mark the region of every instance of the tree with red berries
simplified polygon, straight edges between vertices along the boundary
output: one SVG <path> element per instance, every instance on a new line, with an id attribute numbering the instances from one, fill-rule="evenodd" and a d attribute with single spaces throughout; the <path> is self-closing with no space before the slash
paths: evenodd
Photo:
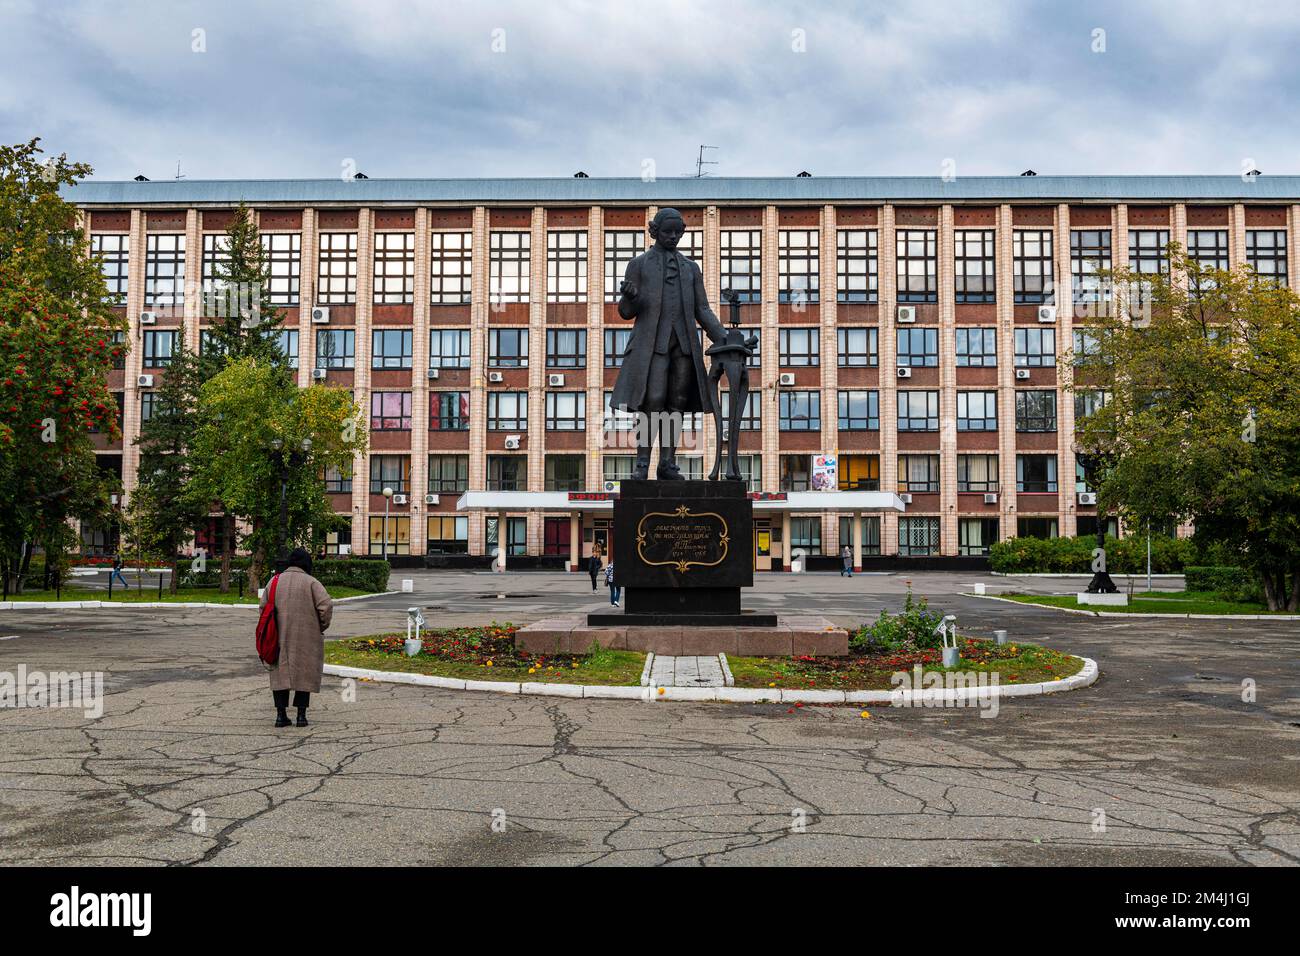
<path id="1" fill-rule="evenodd" d="M 87 234 L 79 224 L 78 211 L 60 195 L 60 190 L 89 175 L 91 168 L 61 156 L 42 162 L 38 139 L 12 146 L 0 145 L 0 576 L 5 594 L 21 589 L 34 547 L 44 547 L 51 565 L 56 567 L 75 538 L 72 520 L 101 520 L 110 513 L 109 495 L 118 490 L 115 479 L 98 470 L 90 430 L 117 436 L 116 404 L 105 383 L 115 354 L 114 332 L 126 330 L 125 321 L 113 312 L 99 262 L 90 255 Z"/>

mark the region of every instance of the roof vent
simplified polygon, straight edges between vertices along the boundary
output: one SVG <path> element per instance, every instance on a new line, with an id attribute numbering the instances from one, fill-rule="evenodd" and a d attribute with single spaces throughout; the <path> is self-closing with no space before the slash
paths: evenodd
<path id="1" fill-rule="evenodd" d="M 151 181 L 147 177 L 142 174 L 138 174 L 134 179 L 134 181 L 139 182 L 147 182 Z"/>
<path id="2" fill-rule="evenodd" d="M 1031 169 L 1027 169 L 1019 175 L 1026 177 L 1032 177 L 1038 175 L 1035 171 Z"/>
<path id="3" fill-rule="evenodd" d="M 370 178 L 367 175 L 361 172 L 354 173 L 354 180 L 366 180 Z"/>
<path id="4" fill-rule="evenodd" d="M 811 178 L 812 174 L 806 170 L 798 173 L 796 178 Z"/>
<path id="5" fill-rule="evenodd" d="M 1257 169 L 1253 168 L 1244 173 L 1245 176 L 1253 177 L 1257 177 L 1263 174 Z"/>
<path id="6" fill-rule="evenodd" d="M 588 174 L 580 170 L 574 173 L 573 178 L 589 178 Z"/>

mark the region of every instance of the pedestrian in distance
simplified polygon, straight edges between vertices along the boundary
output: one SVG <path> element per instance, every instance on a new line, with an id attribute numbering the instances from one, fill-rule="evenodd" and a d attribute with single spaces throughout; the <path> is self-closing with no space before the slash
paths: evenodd
<path id="1" fill-rule="evenodd" d="M 619 607 L 622 588 L 615 583 L 615 574 L 614 563 L 612 560 L 605 568 L 605 582 L 610 591 L 610 602 L 612 606 Z"/>
<path id="2" fill-rule="evenodd" d="M 848 576 L 850 579 L 853 575 L 853 559 L 852 550 L 848 545 L 842 546 L 841 555 L 842 562 L 841 577 Z"/>
<path id="3" fill-rule="evenodd" d="M 588 569 L 592 585 L 592 592 L 595 593 L 598 585 L 597 579 L 602 567 L 600 548 L 594 548 L 588 562 Z"/>
<path id="4" fill-rule="evenodd" d="M 115 553 L 113 559 L 112 568 L 110 576 L 110 587 L 114 581 L 118 581 L 124 589 L 128 587 L 126 580 L 122 574 L 123 562 L 120 554 Z"/>

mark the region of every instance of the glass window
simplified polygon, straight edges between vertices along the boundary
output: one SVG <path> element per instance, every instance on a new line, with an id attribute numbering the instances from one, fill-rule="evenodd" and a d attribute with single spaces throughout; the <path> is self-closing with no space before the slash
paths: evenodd
<path id="1" fill-rule="evenodd" d="M 923 493 L 939 491 L 940 474 L 939 455 L 909 454 L 898 456 L 898 492 L 903 493 Z"/>
<path id="2" fill-rule="evenodd" d="M 586 329 L 547 329 L 546 334 L 546 364 L 547 368 L 568 369 L 586 368 L 587 334 Z"/>
<path id="3" fill-rule="evenodd" d="M 317 331 L 317 348 L 316 367 L 327 369 L 354 369 L 355 353 L 355 331 L 351 329 L 322 329 Z"/>
<path id="4" fill-rule="evenodd" d="M 956 332 L 956 366 L 961 367 L 995 367 L 997 363 L 996 328 L 971 328 L 957 327 Z"/>
<path id="5" fill-rule="evenodd" d="M 998 426 L 997 419 L 997 393 L 993 391 L 962 391 L 957 393 L 957 431 L 996 431 Z"/>
<path id="6" fill-rule="evenodd" d="M 1084 366 L 1097 359 L 1100 354 L 1100 341 L 1096 332 L 1075 328 L 1072 332 L 1073 345 L 1072 352 L 1072 362 L 1075 367 Z"/>
<path id="7" fill-rule="evenodd" d="M 1076 390 L 1074 396 L 1075 418 L 1077 422 L 1096 413 L 1104 407 L 1109 399 L 1109 393 L 1104 390 L 1090 389 L 1092 390 Z"/>
<path id="8" fill-rule="evenodd" d="M 495 328 L 489 330 L 488 337 L 489 346 L 488 355 L 488 367 L 507 368 L 526 368 L 528 364 L 529 332 L 527 328 Z"/>
<path id="9" fill-rule="evenodd" d="M 1131 294 L 1131 304 L 1138 307 L 1148 305 L 1151 299 L 1151 283 L 1141 276 L 1168 275 L 1169 261 L 1167 247 L 1169 243 L 1169 231 L 1160 229 L 1130 229 L 1129 234 L 1129 269 L 1136 275 Z"/>
<path id="10" fill-rule="evenodd" d="M 938 517 L 905 516 L 899 518 L 898 531 L 898 554 L 909 556 L 923 556 L 937 554 L 939 549 L 939 521 Z"/>
<path id="11" fill-rule="evenodd" d="M 866 431 L 879 429 L 879 393 L 875 390 L 839 390 L 838 395 L 838 429 L 842 431 Z"/>
<path id="12" fill-rule="evenodd" d="M 116 305 L 124 305 L 126 301 L 129 271 L 129 256 L 130 238 L 128 234 L 95 233 L 91 235 L 90 248 L 93 255 L 100 257 L 100 266 L 107 292 L 106 301 Z"/>
<path id="13" fill-rule="evenodd" d="M 811 458 L 807 455 L 781 455 L 780 460 L 780 491 L 809 491 L 811 481 L 810 466 Z"/>
<path id="14" fill-rule="evenodd" d="M 820 257 L 820 231 L 816 229 L 780 229 L 778 233 L 778 300 L 784 303 L 793 303 L 797 305 L 818 303 L 819 299 Z"/>
<path id="15" fill-rule="evenodd" d="M 938 367 L 938 329 L 931 327 L 919 327 L 917 328 L 900 328 L 896 330 L 897 346 L 897 365 L 911 367 Z"/>
<path id="16" fill-rule="evenodd" d="M 281 357 L 281 361 L 285 363 L 287 367 L 295 369 L 299 367 L 299 329 L 281 329 L 269 330 L 265 336 L 276 345 Z"/>
<path id="17" fill-rule="evenodd" d="M 472 234 L 468 231 L 453 231 L 449 232 L 432 232 L 431 237 L 431 304 L 467 304 L 471 302 L 472 244 Z"/>
<path id="18" fill-rule="evenodd" d="M 569 391 L 563 392 L 547 391 L 545 399 L 546 429 L 554 431 L 586 431 L 585 413 L 586 391 Z"/>
<path id="19" fill-rule="evenodd" d="M 492 231 L 489 240 L 489 299 L 492 304 L 518 303 L 529 301 L 531 234 L 527 231 Z"/>
<path id="20" fill-rule="evenodd" d="M 878 455 L 854 454 L 856 455 L 842 455 L 840 461 L 839 490 L 880 491 L 880 460 Z"/>
<path id="21" fill-rule="evenodd" d="M 463 431 L 469 429 L 469 411 L 470 393 L 466 391 L 439 391 L 430 394 L 430 431 Z"/>
<path id="22" fill-rule="evenodd" d="M 410 553 L 410 517 L 403 515 L 372 515 L 369 519 L 369 529 L 370 553 L 377 554 L 404 555 Z"/>
<path id="23" fill-rule="evenodd" d="M 993 229 L 983 230 L 955 230 L 954 237 L 956 298 L 957 303 L 988 303 L 996 301 L 995 260 L 995 233 Z"/>
<path id="24" fill-rule="evenodd" d="M 569 556 L 571 552 L 571 523 L 568 516 L 545 516 L 543 522 L 543 554 L 551 556 Z"/>
<path id="25" fill-rule="evenodd" d="M 468 552 L 468 520 L 467 516 L 442 515 L 430 515 L 427 519 L 427 533 L 426 554 L 463 554 Z"/>
<path id="26" fill-rule="evenodd" d="M 1013 231 L 1014 302 L 1018 304 L 1041 304 L 1054 302 L 1053 232 L 1047 229 L 1021 229 Z"/>
<path id="27" fill-rule="evenodd" d="M 347 304 L 356 302 L 357 262 L 357 232 L 324 232 L 319 235 L 319 249 L 317 301 L 322 304 Z"/>
<path id="28" fill-rule="evenodd" d="M 636 413 L 619 410 L 611 408 L 612 390 L 606 390 L 603 395 L 604 399 L 603 431 L 627 431 L 636 427 L 638 417 Z"/>
<path id="29" fill-rule="evenodd" d="M 721 289 L 736 292 L 741 303 L 758 303 L 761 299 L 761 229 L 724 229 L 720 231 L 721 254 Z"/>
<path id="30" fill-rule="evenodd" d="M 156 392 L 148 391 L 140 393 L 140 406 L 141 410 L 140 419 L 142 423 L 149 421 L 158 413 L 161 407 L 161 401 L 159 396 Z"/>
<path id="31" fill-rule="evenodd" d="M 931 229 L 901 229 L 896 232 L 896 248 L 897 298 L 900 303 L 920 303 L 937 302 L 937 232 Z"/>
<path id="32" fill-rule="evenodd" d="M 545 460 L 545 491 L 583 491 L 585 484 L 585 459 L 583 455 L 548 455 Z"/>
<path id="33" fill-rule="evenodd" d="M 876 367 L 878 363 L 878 329 L 874 327 L 842 327 L 837 329 L 838 367 Z"/>
<path id="34" fill-rule="evenodd" d="M 470 365 L 470 329 L 430 329 L 430 356 L 429 367 L 441 369 L 468 369 Z"/>
<path id="35" fill-rule="evenodd" d="M 129 350 L 126 343 L 126 332 L 118 330 L 113 332 L 110 339 L 112 358 L 112 368 L 115 370 L 121 370 L 125 368 L 126 360 L 126 355 Z"/>
<path id="36" fill-rule="evenodd" d="M 548 231 L 547 236 L 548 251 L 547 265 L 548 273 L 547 302 L 585 302 L 587 297 L 588 256 L 587 251 L 588 235 L 586 231 Z"/>
<path id="37" fill-rule="evenodd" d="M 619 455 L 607 455 L 602 458 L 602 476 L 604 481 L 619 481 L 630 478 L 635 464 L 635 456 Z"/>
<path id="38" fill-rule="evenodd" d="M 761 430 L 761 394 L 751 390 L 746 396 L 745 404 L 741 411 L 740 423 L 740 429 L 756 431 Z M 728 390 L 722 390 L 720 397 L 724 436 L 729 431 L 730 394 Z"/>
<path id="39" fill-rule="evenodd" d="M 1098 272 L 1107 272 L 1112 268 L 1111 253 L 1111 233 L 1109 229 L 1071 229 L 1071 260 L 1074 301 L 1080 304 L 1109 302 L 1111 283 L 1109 279 L 1103 280 Z"/>
<path id="40" fill-rule="evenodd" d="M 998 492 L 999 488 L 999 457 L 995 454 L 960 454 L 957 458 L 957 492 L 980 493 Z"/>
<path id="41" fill-rule="evenodd" d="M 878 235 L 875 229 L 846 229 L 837 231 L 837 301 L 847 303 L 853 302 L 876 303 L 878 296 Z"/>
<path id="42" fill-rule="evenodd" d="M 375 303 L 388 304 L 404 304 L 413 302 L 414 290 L 415 255 L 414 251 L 415 237 L 413 233 L 377 232 L 374 236 L 374 258 L 373 295 Z"/>
<path id="43" fill-rule="evenodd" d="M 1016 463 L 1017 469 L 1017 492 L 1052 493 L 1057 491 L 1057 460 L 1055 455 L 1017 455 Z"/>
<path id="44" fill-rule="evenodd" d="M 937 431 L 939 415 L 939 391 L 912 391 L 900 390 L 897 394 L 897 427 L 899 431 Z"/>
<path id="45" fill-rule="evenodd" d="M 370 427 L 372 431 L 409 431 L 411 427 L 411 392 L 377 391 L 371 393 L 371 412 Z"/>
<path id="46" fill-rule="evenodd" d="M 820 412 L 820 392 L 813 390 L 794 391 L 784 390 L 779 393 L 779 429 L 783 431 L 817 431 L 821 429 Z"/>
<path id="47" fill-rule="evenodd" d="M 1285 229 L 1247 229 L 1246 234 L 1246 262 L 1260 279 L 1273 282 L 1284 287 L 1288 281 L 1288 235 Z"/>
<path id="48" fill-rule="evenodd" d="M 604 279 L 605 301 L 616 302 L 620 298 L 619 287 L 625 276 L 628 265 L 636 255 L 644 250 L 645 234 L 644 230 L 607 230 L 604 234 Z"/>
<path id="49" fill-rule="evenodd" d="M 820 327 L 808 328 L 784 328 L 779 330 L 779 364 L 788 367 L 814 367 L 819 365 Z"/>
<path id="50" fill-rule="evenodd" d="M 623 366 L 624 354 L 630 341 L 631 329 L 605 329 L 603 335 L 604 368 L 617 368 Z"/>
<path id="51" fill-rule="evenodd" d="M 370 462 L 370 486 L 369 493 L 373 495 L 382 494 L 385 488 L 391 488 L 395 494 L 409 494 L 410 468 L 410 457 L 405 455 L 372 455 Z"/>
<path id="52" fill-rule="evenodd" d="M 428 455 L 428 477 L 427 492 L 431 494 L 465 492 L 468 488 L 468 455 Z"/>
<path id="53" fill-rule="evenodd" d="M 173 330 L 148 330 L 143 333 L 143 368 L 164 368 L 170 366 L 177 341 L 177 332 Z"/>
<path id="54" fill-rule="evenodd" d="M 989 555 L 990 546 L 998 540 L 1000 523 L 998 518 L 964 518 L 959 521 L 958 529 L 959 535 L 959 555 Z"/>
<path id="55" fill-rule="evenodd" d="M 814 516 L 793 516 L 790 520 L 790 540 L 789 545 L 791 549 L 800 548 L 811 554 L 820 554 L 822 550 L 821 518 Z"/>
<path id="56" fill-rule="evenodd" d="M 1030 327 L 1014 329 L 1014 363 L 1016 367 L 1054 367 L 1056 363 L 1055 356 L 1055 330 L 1051 328 L 1036 328 Z"/>
<path id="57" fill-rule="evenodd" d="M 298 305 L 299 300 L 301 257 L 301 235 L 297 233 L 261 233 L 261 240 L 265 262 L 270 274 L 268 288 L 263 292 L 270 304 L 280 306 Z"/>
<path id="58" fill-rule="evenodd" d="M 881 524 L 879 516 L 863 516 L 860 525 L 860 553 L 864 556 L 880 555 L 881 551 Z M 852 546 L 852 518 L 842 516 L 839 520 L 839 538 L 841 546 Z"/>
<path id="59" fill-rule="evenodd" d="M 1056 404 L 1056 392 L 1052 390 L 1018 390 L 1015 394 L 1016 403 L 1015 410 L 1016 431 L 1021 432 L 1055 432 L 1057 427 Z"/>
<path id="60" fill-rule="evenodd" d="M 145 283 L 144 300 L 145 307 L 172 308 L 184 309 L 186 238 L 184 234 L 149 234 L 146 239 Z"/>
<path id="61" fill-rule="evenodd" d="M 491 391 L 487 393 L 488 405 L 488 416 L 487 428 L 491 431 L 526 431 L 528 426 L 528 393 L 524 391 Z"/>
<path id="62" fill-rule="evenodd" d="M 327 494 L 350 494 L 352 490 L 352 481 L 353 475 L 352 464 L 341 467 L 327 467 L 324 472 L 324 489 Z"/>
<path id="63" fill-rule="evenodd" d="M 1058 537 L 1058 520 L 1053 517 L 1020 517 L 1017 521 L 1017 536 L 1046 539 Z"/>
<path id="64" fill-rule="evenodd" d="M 518 491 L 527 490 L 527 458 L 521 455 L 489 455 L 487 461 L 487 476 L 488 490 L 497 491 Z"/>
<path id="65" fill-rule="evenodd" d="M 372 369 L 385 369 L 408 370 L 412 368 L 412 329 L 373 329 L 372 334 Z"/>

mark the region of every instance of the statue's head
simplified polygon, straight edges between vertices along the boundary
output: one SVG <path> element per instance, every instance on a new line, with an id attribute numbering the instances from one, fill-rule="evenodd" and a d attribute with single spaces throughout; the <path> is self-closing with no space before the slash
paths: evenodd
<path id="1" fill-rule="evenodd" d="M 674 250 L 685 231 L 684 219 L 679 211 L 670 207 L 665 207 L 658 211 L 649 226 L 650 233 L 660 247 L 669 250 Z"/>

